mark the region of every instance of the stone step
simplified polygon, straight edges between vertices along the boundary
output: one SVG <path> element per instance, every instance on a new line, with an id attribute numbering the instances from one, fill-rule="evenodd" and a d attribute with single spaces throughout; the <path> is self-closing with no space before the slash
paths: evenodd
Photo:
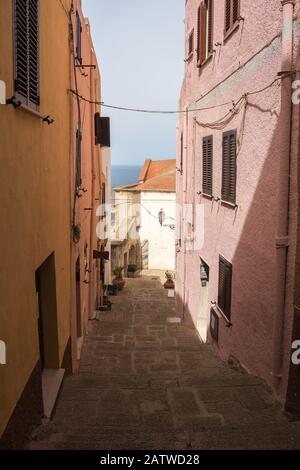
<path id="1" fill-rule="evenodd" d="M 274 425 L 270 423 L 259 426 L 248 426 L 232 427 L 224 426 L 217 428 L 206 428 L 199 431 L 170 430 L 165 433 L 151 431 L 150 429 L 137 431 L 130 430 L 124 431 L 113 430 L 101 431 L 91 427 L 82 428 L 64 433 L 53 434 L 45 441 L 32 441 L 30 448 L 35 450 L 58 449 L 62 450 L 85 449 L 89 450 L 100 449 L 134 449 L 138 448 L 151 449 L 184 449 L 188 448 L 199 449 L 300 449 L 300 423 L 287 423 Z"/>

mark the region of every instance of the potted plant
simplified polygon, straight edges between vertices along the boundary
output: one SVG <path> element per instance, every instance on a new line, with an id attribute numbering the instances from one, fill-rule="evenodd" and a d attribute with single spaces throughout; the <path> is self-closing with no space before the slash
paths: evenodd
<path id="1" fill-rule="evenodd" d="M 165 274 L 166 280 L 164 287 L 166 289 L 175 289 L 174 279 L 174 275 L 170 272 L 168 271 L 167 270 Z"/>
<path id="2" fill-rule="evenodd" d="M 102 304 L 99 308 L 100 311 L 111 311 L 112 309 L 112 307 L 113 303 L 107 298 L 108 299 L 104 299 L 103 306 Z"/>
<path id="3" fill-rule="evenodd" d="M 128 265 L 127 273 L 128 271 L 128 277 L 133 277 L 134 279 L 136 271 L 138 270 L 137 265 L 133 264 L 129 264 L 131 265 Z"/>
<path id="4" fill-rule="evenodd" d="M 113 273 L 115 277 L 115 278 L 113 281 L 113 285 L 117 286 L 118 290 L 121 291 L 122 291 L 125 285 L 125 281 L 122 274 L 123 272 L 123 267 L 118 267 L 114 269 Z"/>

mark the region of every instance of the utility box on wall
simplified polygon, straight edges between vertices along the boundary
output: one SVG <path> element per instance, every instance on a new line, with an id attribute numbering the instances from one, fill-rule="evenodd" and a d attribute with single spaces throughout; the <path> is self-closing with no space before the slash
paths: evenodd
<path id="1" fill-rule="evenodd" d="M 6 85 L 4 81 L 0 80 L 0 104 L 6 104 Z"/>
<path id="2" fill-rule="evenodd" d="M 102 147 L 106 147 L 110 148 L 111 144 L 110 133 L 110 118 L 108 117 L 101 117 L 99 112 L 95 114 L 95 144 L 97 145 L 101 145 Z"/>

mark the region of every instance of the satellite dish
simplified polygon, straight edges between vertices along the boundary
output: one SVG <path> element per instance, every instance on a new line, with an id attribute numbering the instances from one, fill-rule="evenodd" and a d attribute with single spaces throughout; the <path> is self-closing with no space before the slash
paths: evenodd
<path id="1" fill-rule="evenodd" d="M 4 81 L 0 80 L 0 104 L 6 104 L 6 85 Z"/>

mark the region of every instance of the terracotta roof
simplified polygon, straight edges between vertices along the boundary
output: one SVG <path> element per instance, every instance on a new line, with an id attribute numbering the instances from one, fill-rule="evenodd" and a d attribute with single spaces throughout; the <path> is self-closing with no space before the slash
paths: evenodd
<path id="1" fill-rule="evenodd" d="M 176 159 L 154 161 L 147 159 L 144 164 L 143 168 L 141 170 L 138 183 L 128 185 L 115 188 L 113 190 L 120 191 L 163 191 L 176 192 Z"/>

